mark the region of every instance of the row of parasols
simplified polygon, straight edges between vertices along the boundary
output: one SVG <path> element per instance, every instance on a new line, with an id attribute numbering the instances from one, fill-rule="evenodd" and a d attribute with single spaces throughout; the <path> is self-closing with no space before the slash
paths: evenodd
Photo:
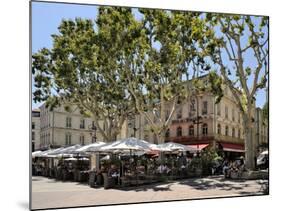
<path id="1" fill-rule="evenodd" d="M 143 140 L 132 137 L 130 138 L 122 139 L 110 143 L 98 142 L 82 146 L 77 144 L 76 145 L 43 151 L 36 151 L 32 153 L 32 158 L 39 157 L 48 157 L 52 158 L 66 157 L 70 157 L 75 154 L 80 155 L 98 152 L 105 153 L 132 153 L 141 155 L 142 154 L 153 152 L 181 152 L 188 151 L 193 153 L 198 150 L 193 146 L 184 145 L 176 143 L 171 142 L 160 144 L 153 144 Z"/>

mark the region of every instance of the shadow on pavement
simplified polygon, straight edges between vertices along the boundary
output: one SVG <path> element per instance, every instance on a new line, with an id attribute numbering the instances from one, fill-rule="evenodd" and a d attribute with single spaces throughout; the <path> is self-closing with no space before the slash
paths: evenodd
<path id="1" fill-rule="evenodd" d="M 125 187 L 113 188 L 121 191 L 133 191 L 138 192 L 152 190 L 156 192 L 159 191 L 172 191 L 170 187 L 173 183 L 153 183 L 155 184 L 143 185 L 137 186 Z"/>
<path id="2" fill-rule="evenodd" d="M 248 184 L 244 184 L 245 181 L 235 181 L 234 183 L 221 178 L 213 180 L 202 178 L 194 178 L 196 179 L 191 179 L 183 181 L 180 181 L 179 184 L 183 185 L 187 185 L 197 190 L 219 189 L 222 190 L 230 191 L 235 190 L 240 190 L 249 186 Z"/>

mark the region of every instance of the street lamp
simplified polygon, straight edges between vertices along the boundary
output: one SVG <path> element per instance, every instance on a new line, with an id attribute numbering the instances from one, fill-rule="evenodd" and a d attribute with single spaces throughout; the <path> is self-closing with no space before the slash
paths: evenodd
<path id="1" fill-rule="evenodd" d="M 90 124 L 88 128 L 90 128 L 88 129 L 93 131 L 93 134 L 91 131 L 90 135 L 92 136 L 92 143 L 96 142 L 96 137 L 97 139 L 96 134 L 97 127 L 95 125 L 94 121 L 93 121 L 91 126 Z"/>

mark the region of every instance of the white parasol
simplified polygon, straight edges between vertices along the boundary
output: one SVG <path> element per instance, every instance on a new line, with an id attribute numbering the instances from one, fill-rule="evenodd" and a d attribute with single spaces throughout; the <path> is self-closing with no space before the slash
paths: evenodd
<path id="1" fill-rule="evenodd" d="M 149 151 L 151 150 L 150 143 L 146 141 L 131 137 L 132 138 L 129 138 L 118 140 L 112 143 L 104 145 L 105 146 L 100 147 L 100 151 L 114 152 L 115 151 Z"/>
<path id="2" fill-rule="evenodd" d="M 81 148 L 81 145 L 77 144 L 77 145 L 70 146 L 65 148 L 60 148 L 51 152 L 48 153 L 48 155 L 57 155 L 61 154 L 62 155 L 67 154 L 71 154 L 76 150 L 79 148 Z"/>
<path id="3" fill-rule="evenodd" d="M 42 153 L 43 152 L 39 150 L 39 151 L 32 152 L 32 158 L 36 157 Z"/>
<path id="4" fill-rule="evenodd" d="M 194 147 L 189 146 L 176 143 L 172 142 L 167 142 L 169 143 L 158 144 L 160 145 L 154 145 L 152 146 L 152 150 L 155 150 L 163 152 L 167 152 L 182 151 L 180 152 L 187 151 L 196 151 L 196 148 Z"/>
<path id="5" fill-rule="evenodd" d="M 107 143 L 103 142 L 96 142 L 91 144 L 83 146 L 82 147 L 75 150 L 74 152 L 77 153 L 92 152 L 97 151 L 100 147 L 105 145 Z"/>

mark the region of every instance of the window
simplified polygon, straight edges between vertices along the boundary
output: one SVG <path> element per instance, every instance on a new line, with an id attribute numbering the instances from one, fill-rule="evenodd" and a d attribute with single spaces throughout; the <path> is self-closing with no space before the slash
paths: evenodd
<path id="1" fill-rule="evenodd" d="M 196 111 L 195 110 L 195 99 L 191 99 L 190 106 L 190 112 Z"/>
<path id="2" fill-rule="evenodd" d="M 179 127 L 177 129 L 177 137 L 181 137 L 182 135 L 182 129 L 183 128 Z"/>
<path id="3" fill-rule="evenodd" d="M 32 111 L 32 117 L 40 117 L 40 111 L 36 112 L 38 111 Z"/>
<path id="4" fill-rule="evenodd" d="M 135 120 L 136 122 L 135 118 L 132 118 L 132 117 L 128 119 L 128 127 L 130 128 L 134 128 L 135 126 Z"/>
<path id="5" fill-rule="evenodd" d="M 80 119 L 80 129 L 85 129 L 85 120 L 84 119 Z"/>
<path id="6" fill-rule="evenodd" d="M 66 133 L 65 136 L 65 145 L 71 145 L 71 134 L 70 133 Z"/>
<path id="7" fill-rule="evenodd" d="M 225 129 L 225 136 L 228 136 L 228 126 L 226 126 Z"/>
<path id="8" fill-rule="evenodd" d="M 235 119 L 235 112 L 233 108 L 232 110 L 232 120 L 234 123 Z"/>
<path id="9" fill-rule="evenodd" d="M 47 143 L 49 146 L 50 142 L 50 138 L 49 134 L 46 134 Z"/>
<path id="10" fill-rule="evenodd" d="M 182 117 L 182 109 L 180 108 L 177 113 L 177 119 L 181 119 Z"/>
<path id="11" fill-rule="evenodd" d="M 35 129 L 35 122 L 32 122 L 32 129 Z"/>
<path id="12" fill-rule="evenodd" d="M 217 106 L 217 115 L 220 116 L 221 114 L 221 103 L 218 103 Z"/>
<path id="13" fill-rule="evenodd" d="M 221 126 L 222 125 L 218 124 L 217 128 L 217 132 L 220 136 L 221 132 Z"/>
<path id="14" fill-rule="evenodd" d="M 203 101 L 202 115 L 206 115 L 208 111 L 208 102 L 207 101 Z"/>
<path id="15" fill-rule="evenodd" d="M 194 126 L 192 125 L 190 126 L 189 127 L 189 136 L 194 136 Z"/>
<path id="16" fill-rule="evenodd" d="M 80 144 L 83 145 L 85 144 L 85 139 L 84 135 L 80 135 Z"/>
<path id="17" fill-rule="evenodd" d="M 228 108 L 229 107 L 225 106 L 225 118 L 228 119 Z"/>
<path id="18" fill-rule="evenodd" d="M 35 140 L 35 132 L 32 132 L 32 140 Z"/>
<path id="19" fill-rule="evenodd" d="M 169 137 L 170 135 L 170 129 L 167 129 L 165 135 L 165 137 Z"/>
<path id="20" fill-rule="evenodd" d="M 208 133 L 208 125 L 206 123 L 202 125 L 202 133 L 203 135 L 207 135 Z"/>
<path id="21" fill-rule="evenodd" d="M 239 111 L 238 114 L 238 120 L 239 124 L 241 120 L 240 118 L 241 118 Z"/>
<path id="22" fill-rule="evenodd" d="M 232 128 L 232 137 L 235 137 L 235 128 Z"/>
<path id="23" fill-rule="evenodd" d="M 241 138 L 241 130 L 239 128 L 238 133 L 238 138 Z"/>
<path id="24" fill-rule="evenodd" d="M 71 128 L 71 117 L 66 117 L 66 126 L 67 128 Z"/>

